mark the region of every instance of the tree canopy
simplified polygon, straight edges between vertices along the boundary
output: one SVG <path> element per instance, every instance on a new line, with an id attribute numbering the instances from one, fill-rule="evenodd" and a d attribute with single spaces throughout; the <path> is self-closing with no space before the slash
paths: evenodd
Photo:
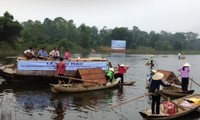
<path id="1" fill-rule="evenodd" d="M 26 48 L 31 46 L 38 47 L 45 46 L 51 48 L 55 46 L 65 49 L 75 50 L 79 51 L 84 50 L 88 51 L 93 48 L 97 49 L 101 46 L 106 46 L 110 48 L 111 40 L 125 40 L 127 43 L 127 48 L 130 49 L 149 48 L 158 51 L 172 51 L 195 50 L 200 50 L 200 40 L 197 33 L 189 32 L 177 32 L 173 34 L 162 30 L 159 34 L 154 31 L 148 32 L 140 30 L 137 26 L 133 26 L 131 30 L 126 27 L 116 27 L 113 29 L 108 29 L 106 26 L 99 30 L 95 25 L 91 27 L 83 24 L 77 27 L 73 20 L 67 20 L 61 17 L 58 17 L 53 20 L 49 19 L 50 18 L 45 18 L 43 22 L 37 20 L 35 21 L 30 20 L 19 23 L 18 21 L 14 21 L 14 17 L 9 13 L 5 11 L 4 16 L 0 17 L 0 41 L 4 41 L 8 43 L 14 47 L 17 43 L 19 47 L 26 46 Z"/>

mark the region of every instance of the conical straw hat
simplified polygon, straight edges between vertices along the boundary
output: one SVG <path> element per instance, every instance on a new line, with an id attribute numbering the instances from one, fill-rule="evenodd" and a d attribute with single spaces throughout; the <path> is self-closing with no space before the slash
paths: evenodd
<path id="1" fill-rule="evenodd" d="M 163 78 L 164 76 L 164 74 L 159 72 L 157 72 L 153 75 L 152 79 L 155 80 L 159 80 Z"/>
<path id="2" fill-rule="evenodd" d="M 192 66 L 188 63 L 186 63 L 182 66 L 188 66 L 186 67 Z"/>
<path id="3" fill-rule="evenodd" d="M 114 72 L 114 68 L 113 68 L 108 69 Z"/>
<path id="4" fill-rule="evenodd" d="M 156 70 L 151 70 L 151 72 L 156 73 L 158 71 Z"/>
<path id="5" fill-rule="evenodd" d="M 120 66 L 124 67 L 126 65 L 122 64 Z"/>

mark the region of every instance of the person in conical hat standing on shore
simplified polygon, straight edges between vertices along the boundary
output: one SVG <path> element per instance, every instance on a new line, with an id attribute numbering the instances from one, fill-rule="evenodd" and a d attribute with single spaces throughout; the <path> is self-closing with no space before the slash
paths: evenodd
<path id="1" fill-rule="evenodd" d="M 188 63 L 185 63 L 182 68 L 181 68 L 177 70 L 181 72 L 181 76 L 182 78 L 181 77 L 182 87 L 182 91 L 188 91 L 189 77 L 190 68 L 188 67 L 192 66 Z"/>

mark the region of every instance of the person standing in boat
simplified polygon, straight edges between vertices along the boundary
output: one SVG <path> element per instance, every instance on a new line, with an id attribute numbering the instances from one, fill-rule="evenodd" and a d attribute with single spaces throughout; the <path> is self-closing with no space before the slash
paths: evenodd
<path id="1" fill-rule="evenodd" d="M 151 85 L 153 75 L 158 71 L 156 70 L 151 70 L 150 76 L 149 74 L 148 76 L 146 84 L 146 87 L 150 93 L 150 83 Z"/>
<path id="2" fill-rule="evenodd" d="M 38 53 L 38 58 L 43 59 L 47 59 L 48 55 L 47 52 L 46 52 L 44 47 L 42 47 L 40 51 Z"/>
<path id="3" fill-rule="evenodd" d="M 52 50 L 49 54 L 49 56 L 55 59 L 57 59 L 61 56 L 60 55 L 57 47 L 55 47 L 54 50 Z"/>
<path id="4" fill-rule="evenodd" d="M 155 65 L 156 64 L 157 64 L 155 60 L 154 59 L 154 55 L 151 55 L 148 61 L 149 61 L 150 66 L 150 70 L 152 70 L 152 69 Z"/>
<path id="5" fill-rule="evenodd" d="M 24 54 L 27 59 L 29 59 L 36 58 L 33 47 L 30 47 L 30 48 L 24 51 Z"/>
<path id="6" fill-rule="evenodd" d="M 158 92 L 160 88 L 160 84 L 161 85 L 165 87 L 167 87 L 171 86 L 171 84 L 167 85 L 169 84 L 166 84 L 161 80 L 164 76 L 164 74 L 159 72 L 157 72 L 153 75 L 152 80 L 150 86 L 150 92 L 152 96 L 152 101 L 151 108 L 152 114 L 160 114 L 160 99 L 161 97 L 159 93 Z M 156 110 L 155 108 L 156 106 Z"/>
<path id="7" fill-rule="evenodd" d="M 182 91 L 188 91 L 189 77 L 190 68 L 188 67 L 192 66 L 188 63 L 185 63 L 182 68 L 181 68 L 177 70 L 181 72 L 181 76 L 182 82 L 181 80 L 182 84 Z"/>
<path id="8" fill-rule="evenodd" d="M 64 74 L 66 70 L 66 66 L 64 62 L 63 63 L 63 59 L 61 56 L 60 59 L 58 60 L 60 60 L 57 64 L 57 68 L 56 66 L 57 70 L 57 75 L 60 76 L 64 76 Z M 59 78 L 58 83 L 61 87 L 62 82 L 65 82 Z"/>
<path id="9" fill-rule="evenodd" d="M 121 78 L 121 82 L 123 85 L 124 81 L 124 73 L 126 73 L 129 68 L 129 66 L 125 66 L 124 64 L 119 65 L 121 64 L 118 64 L 118 71 L 115 75 L 114 77 L 116 78 L 120 77 Z"/>
<path id="10" fill-rule="evenodd" d="M 114 78 L 114 68 L 110 68 L 108 71 L 107 73 L 106 71 L 106 79 L 108 82 L 112 82 L 112 81 Z"/>
<path id="11" fill-rule="evenodd" d="M 181 53 L 178 54 L 178 59 L 181 59 Z"/>

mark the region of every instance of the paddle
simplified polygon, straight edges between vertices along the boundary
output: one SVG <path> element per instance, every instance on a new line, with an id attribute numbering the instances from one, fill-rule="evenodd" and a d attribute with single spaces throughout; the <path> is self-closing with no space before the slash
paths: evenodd
<path id="1" fill-rule="evenodd" d="M 190 80 L 200 87 L 200 84 L 199 84 L 191 78 L 189 78 Z"/>
<path id="2" fill-rule="evenodd" d="M 55 75 L 55 77 L 64 78 L 74 80 L 86 82 L 96 83 L 100 83 L 96 81 L 87 80 L 76 78 L 63 76 Z"/>
<path id="3" fill-rule="evenodd" d="M 146 94 L 135 98 L 127 101 L 122 102 L 116 105 L 111 106 L 111 109 L 119 106 L 133 101 L 144 97 L 148 95 L 150 95 L 146 93 Z"/>
<path id="4" fill-rule="evenodd" d="M 183 110 L 184 112 L 185 110 L 185 108 L 174 102 L 170 100 L 169 101 L 171 102 L 176 106 Z M 159 91 L 157 91 L 161 96 L 167 100 L 169 100 L 167 99 L 169 98 L 164 95 Z"/>

